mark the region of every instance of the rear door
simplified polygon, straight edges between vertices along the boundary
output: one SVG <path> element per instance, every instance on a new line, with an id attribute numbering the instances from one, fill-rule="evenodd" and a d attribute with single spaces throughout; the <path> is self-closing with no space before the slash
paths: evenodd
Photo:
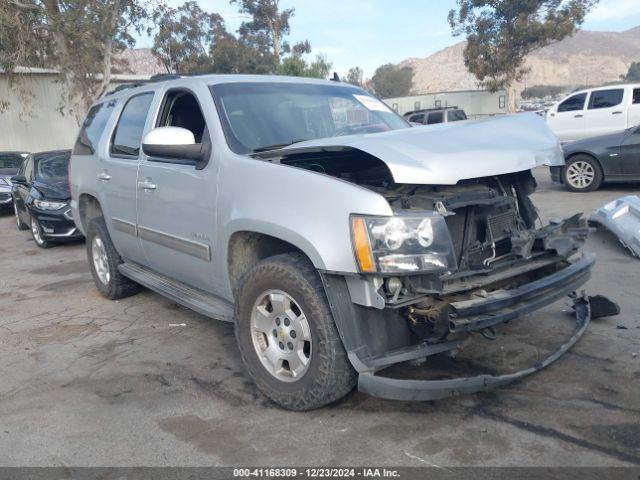
<path id="1" fill-rule="evenodd" d="M 620 145 L 620 156 L 621 158 L 619 172 L 622 175 L 627 175 L 640 178 L 640 125 L 630 129 Z"/>
<path id="2" fill-rule="evenodd" d="M 557 105 L 557 109 L 549 113 L 547 120 L 549 126 L 561 142 L 576 140 L 583 138 L 585 135 L 585 120 L 584 115 L 587 96 L 587 92 L 581 92 L 570 96 Z"/>
<path id="3" fill-rule="evenodd" d="M 137 212 L 136 207 L 138 169 L 141 157 L 141 144 L 143 132 L 148 125 L 149 110 L 154 97 L 154 92 L 148 91 L 133 95 L 122 102 L 115 126 L 111 134 L 105 155 L 101 156 L 97 175 L 102 196 L 101 200 L 110 234 L 119 253 L 125 258 L 139 262 L 144 261 L 141 245 L 136 235 Z"/>
<path id="4" fill-rule="evenodd" d="M 444 116 L 443 111 L 439 111 L 435 112 L 430 112 L 428 115 L 426 124 L 434 124 L 443 123 L 444 121 Z"/>
<path id="5" fill-rule="evenodd" d="M 622 87 L 602 90 L 596 90 L 592 91 L 589 99 L 587 110 L 585 112 L 585 136 L 589 137 L 596 136 L 621 130 L 626 129 L 626 109 L 625 105 L 630 102 L 625 97 L 625 89 Z"/>
<path id="6" fill-rule="evenodd" d="M 627 126 L 629 127 L 640 126 L 640 87 L 636 87 L 632 89 L 632 95 L 631 104 L 628 109 Z"/>
<path id="7" fill-rule="evenodd" d="M 180 158 L 170 159 L 155 158 L 144 155 L 138 178 L 138 231 L 148 265 L 154 270 L 182 282 L 214 293 L 214 275 L 211 262 L 216 219 L 217 163 L 212 159 L 204 168 L 198 169 L 191 163 Z M 204 84 L 191 85 L 172 83 L 171 88 L 165 90 L 152 127 L 169 126 L 186 128 L 194 134 L 196 143 L 209 143 L 209 126 L 215 113 L 210 93 Z"/>

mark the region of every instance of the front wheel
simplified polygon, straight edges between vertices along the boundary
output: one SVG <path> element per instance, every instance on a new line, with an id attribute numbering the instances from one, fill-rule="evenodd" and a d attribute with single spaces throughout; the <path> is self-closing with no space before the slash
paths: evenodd
<path id="1" fill-rule="evenodd" d="M 602 182 L 603 178 L 602 170 L 598 162 L 592 157 L 585 155 L 576 155 L 569 160 L 563 170 L 563 179 L 566 186 L 570 191 L 577 192 L 588 192 L 598 189 Z"/>
<path id="2" fill-rule="evenodd" d="M 17 206 L 16 207 L 15 200 L 14 201 L 13 205 L 15 217 L 18 230 L 24 231 L 29 229 L 29 226 L 23 222 L 20 218 Z"/>
<path id="3" fill-rule="evenodd" d="M 47 248 L 50 246 L 50 242 L 45 238 L 40 224 L 36 217 L 31 216 L 31 230 L 32 236 L 37 246 L 41 248 Z"/>
<path id="4" fill-rule="evenodd" d="M 299 254 L 282 254 L 264 260 L 247 273 L 242 279 L 237 298 L 235 333 L 244 364 L 260 390 L 267 396 L 282 407 L 292 410 L 309 410 L 323 406 L 342 397 L 352 390 L 356 381 L 356 374 L 350 364 L 335 325 L 318 272 L 306 258 Z"/>

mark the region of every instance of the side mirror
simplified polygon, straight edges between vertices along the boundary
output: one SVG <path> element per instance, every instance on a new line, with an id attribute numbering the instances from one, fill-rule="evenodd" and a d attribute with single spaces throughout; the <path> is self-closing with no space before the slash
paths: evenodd
<path id="1" fill-rule="evenodd" d="M 23 175 L 16 175 L 12 177 L 11 177 L 10 181 L 14 184 L 18 184 L 25 185 L 28 183 L 26 177 Z"/>
<path id="2" fill-rule="evenodd" d="M 208 143 L 195 143 L 195 139 L 193 133 L 185 128 L 168 126 L 166 127 L 159 127 L 152 130 L 145 135 L 142 142 L 142 149 L 145 154 L 149 156 L 151 161 L 155 161 L 193 165 L 197 168 L 203 168 L 208 160 L 210 151 Z"/>

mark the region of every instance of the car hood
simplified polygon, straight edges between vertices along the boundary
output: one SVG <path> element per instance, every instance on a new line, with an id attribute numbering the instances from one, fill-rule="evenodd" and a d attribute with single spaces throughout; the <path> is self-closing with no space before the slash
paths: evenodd
<path id="1" fill-rule="evenodd" d="M 378 133 L 333 137 L 300 142 L 280 150 L 281 154 L 299 150 L 354 148 L 375 156 L 387 165 L 396 183 L 423 184 L 455 184 L 460 180 L 490 176 L 528 170 L 541 165 L 563 165 L 563 156 L 557 139 L 540 116 L 532 113 L 494 117 L 477 121 L 457 122 L 409 128 Z"/>
<path id="2" fill-rule="evenodd" d="M 68 181 L 66 179 L 62 179 L 45 183 L 37 181 L 34 182 L 32 186 L 40 192 L 45 199 L 67 200 L 71 198 Z"/>

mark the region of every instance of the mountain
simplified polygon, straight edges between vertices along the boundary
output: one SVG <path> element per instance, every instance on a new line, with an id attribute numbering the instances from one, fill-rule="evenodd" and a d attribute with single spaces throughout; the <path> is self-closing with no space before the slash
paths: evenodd
<path id="1" fill-rule="evenodd" d="M 640 26 L 621 32 L 601 32 L 581 30 L 573 36 L 539 50 L 528 56 L 525 63 L 531 70 L 517 87 L 521 91 L 525 85 L 560 85 L 568 88 L 600 85 L 618 80 L 620 75 L 626 74 L 631 63 L 640 60 Z M 464 42 L 460 42 L 424 58 L 410 58 L 401 62 L 399 66 L 408 66 L 414 70 L 413 89 L 414 93 L 422 93 L 453 90 L 478 89 L 477 79 L 466 70 L 463 59 Z"/>

